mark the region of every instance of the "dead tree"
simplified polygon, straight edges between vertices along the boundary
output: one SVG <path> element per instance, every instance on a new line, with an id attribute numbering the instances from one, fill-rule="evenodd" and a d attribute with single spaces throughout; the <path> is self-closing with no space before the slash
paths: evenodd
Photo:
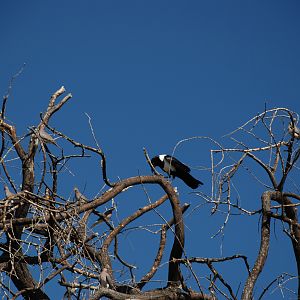
<path id="1" fill-rule="evenodd" d="M 250 215 L 261 214 L 261 233 L 260 248 L 253 266 L 245 283 L 241 297 L 243 299 L 253 299 L 253 293 L 256 282 L 263 269 L 268 256 L 270 244 L 270 224 L 272 219 L 278 221 L 284 234 L 288 235 L 293 248 L 293 252 L 297 265 L 298 274 L 293 278 L 298 279 L 298 299 L 300 299 L 300 235 L 297 209 L 300 199 L 299 188 L 299 161 L 300 150 L 298 130 L 297 124 L 300 116 L 286 108 L 274 108 L 260 113 L 226 136 L 233 142 L 233 147 L 211 150 L 212 164 L 212 196 L 206 201 L 213 204 L 212 213 L 218 211 L 221 206 L 227 206 L 227 217 L 220 231 L 224 230 L 229 219 L 234 210 Z M 242 170 L 246 171 L 249 177 L 254 178 L 258 185 L 266 190 L 261 194 L 260 205 L 256 211 L 248 211 L 240 205 L 238 201 L 234 201 L 232 183 Z M 260 293 L 260 300 L 270 287 L 276 283 L 276 279 Z M 216 163 L 215 156 L 219 156 L 220 160 Z M 227 165 L 227 157 L 232 162 Z M 243 189 L 243 186 L 238 188 Z"/>
<path id="2" fill-rule="evenodd" d="M 185 250 L 185 240 L 183 215 L 188 208 L 187 204 L 181 204 L 178 194 L 168 179 L 156 173 L 152 175 L 141 175 L 111 182 L 108 176 L 109 169 L 104 152 L 97 143 L 91 122 L 90 126 L 96 146 L 86 145 L 76 140 L 76 136 L 70 137 L 50 126 L 50 120 L 72 97 L 71 93 L 63 97 L 66 90 L 62 87 L 51 96 L 47 109 L 40 116 L 39 124 L 29 127 L 28 133 L 21 137 L 17 134 L 17 129 L 6 116 L 6 106 L 9 102 L 8 97 L 4 97 L 1 114 L 0 125 L 2 136 L 2 143 L 0 153 L 2 171 L 1 180 L 7 184 L 12 192 L 0 203 L 0 250 L 1 286 L 2 294 L 8 299 L 48 299 L 52 297 L 45 292 L 45 285 L 59 283 L 65 290 L 64 299 L 99 299 L 104 296 L 113 299 L 216 299 L 221 295 L 233 300 L 238 298 L 230 285 L 216 269 L 215 264 L 240 259 L 244 262 L 244 270 L 250 274 L 245 283 L 242 298 L 251 299 L 256 280 L 264 266 L 268 254 L 270 227 L 270 220 L 275 217 L 288 225 L 288 233 L 292 243 L 299 270 L 299 226 L 297 216 L 297 205 L 292 200 L 299 200 L 300 196 L 284 189 L 290 173 L 295 168 L 300 152 L 295 129 L 287 133 L 285 123 L 290 121 L 296 129 L 295 114 L 286 109 L 277 109 L 266 111 L 239 128 L 237 132 L 242 132 L 254 137 L 264 145 L 252 148 L 241 140 L 235 140 L 237 147 L 212 150 L 212 165 L 211 169 L 213 188 L 211 197 L 199 195 L 213 205 L 213 212 L 217 212 L 221 206 L 243 210 L 240 206 L 231 200 L 231 181 L 247 158 L 260 166 L 268 175 L 271 185 L 262 195 L 260 212 L 262 216 L 261 246 L 255 265 L 250 269 L 246 256 L 237 254 L 229 257 L 208 258 L 198 257 L 189 258 Z M 155 234 L 159 236 L 154 260 L 141 278 L 136 279 L 134 274 L 135 266 L 120 255 L 118 248 L 121 234 L 135 221 L 158 208 L 168 200 L 172 216 L 170 220 L 164 220 Z M 98 165 L 106 188 L 96 197 L 89 200 L 75 188 L 75 201 L 65 198 L 67 193 L 59 184 L 63 171 L 72 160 L 88 158 L 92 154 Z M 145 188 L 150 185 L 159 187 L 161 194 L 156 201 L 150 201 L 147 205 L 141 206 L 136 201 L 136 211 L 115 223 L 111 221 L 115 209 L 107 210 L 103 208 L 114 199 L 137 187 Z M 168 270 L 164 285 L 144 291 L 162 264 L 163 255 L 168 255 Z M 211 272 L 208 287 L 199 281 L 199 275 L 192 269 L 195 263 L 205 264 Z M 189 270 L 196 284 L 193 289 L 188 287 L 182 272 L 183 265 Z M 225 162 L 224 157 L 231 152 L 238 153 L 239 157 L 231 167 L 221 167 Z M 283 134 L 280 140 L 274 132 L 274 123 L 284 119 Z M 267 130 L 268 140 L 262 138 L 253 133 L 257 125 L 262 125 Z M 121 266 L 129 280 L 116 279 L 116 265 Z M 20 179 L 14 177 L 11 165 L 12 160 L 19 165 L 21 172 Z M 167 231 L 172 232 L 172 244 L 170 253 L 166 253 Z M 270 152 L 270 158 L 267 163 L 258 157 L 259 152 Z M 214 156 L 219 154 L 223 157 L 219 163 L 214 163 Z M 98 232 L 100 224 L 105 228 L 103 235 Z M 151 164 L 146 153 L 150 172 Z M 61 144 L 73 146 L 68 148 Z M 274 212 L 280 208 L 281 213 Z M 35 172 L 40 168 L 41 173 Z M 279 181 L 277 174 L 281 174 Z"/>

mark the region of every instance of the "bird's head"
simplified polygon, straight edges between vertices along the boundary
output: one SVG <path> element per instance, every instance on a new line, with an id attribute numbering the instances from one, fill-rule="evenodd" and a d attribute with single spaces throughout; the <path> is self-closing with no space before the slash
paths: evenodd
<path id="1" fill-rule="evenodd" d="M 162 163 L 159 158 L 159 156 L 156 156 L 151 159 L 151 163 L 154 168 L 161 165 Z M 155 173 L 154 169 L 150 170 L 153 172 L 151 173 Z"/>
<path id="2" fill-rule="evenodd" d="M 158 156 L 156 156 L 152 158 L 151 161 L 152 165 L 155 167 L 156 167 L 159 160 Z"/>
<path id="3" fill-rule="evenodd" d="M 164 154 L 160 155 L 158 155 L 152 158 L 151 161 L 151 162 L 154 167 L 158 166 L 161 167 L 163 166 L 163 162 L 166 155 Z"/>
<path id="4" fill-rule="evenodd" d="M 157 166 L 161 168 L 162 170 L 164 166 L 164 159 L 166 155 L 164 154 L 160 155 L 158 155 L 154 157 L 151 160 L 151 164 L 152 162 L 153 167 L 157 167 Z M 152 173 L 155 173 L 154 169 L 153 171 L 152 169 Z"/>

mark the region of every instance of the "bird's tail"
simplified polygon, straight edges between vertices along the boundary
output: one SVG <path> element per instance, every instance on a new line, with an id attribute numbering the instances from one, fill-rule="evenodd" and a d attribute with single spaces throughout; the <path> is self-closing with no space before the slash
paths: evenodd
<path id="1" fill-rule="evenodd" d="M 189 186 L 190 188 L 195 189 L 199 187 L 199 185 L 203 185 L 203 183 L 195 178 L 190 174 L 189 173 L 186 173 L 182 174 L 176 174 L 177 178 L 178 177 L 185 182 L 185 184 Z"/>

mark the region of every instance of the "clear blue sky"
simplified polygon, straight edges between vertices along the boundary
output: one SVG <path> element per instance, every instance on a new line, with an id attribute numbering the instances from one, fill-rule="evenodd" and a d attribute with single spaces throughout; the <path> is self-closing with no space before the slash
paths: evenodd
<path id="1" fill-rule="evenodd" d="M 266 103 L 267 107 L 287 107 L 300 113 L 300 1 L 54 1 L 2 1 L 0 5 L 0 93 L 4 96 L 10 78 L 26 63 L 25 71 L 17 78 L 9 101 L 7 118 L 16 124 L 20 135 L 26 132 L 28 126 L 39 123 L 39 113 L 45 109 L 50 95 L 62 85 L 73 94 L 73 98 L 51 121 L 51 125 L 76 139 L 94 145 L 84 111 L 91 115 L 96 135 L 108 158 L 108 173 L 111 180 L 150 173 L 141 148 L 146 147 L 150 154 L 171 153 L 176 143 L 181 139 L 197 135 L 210 136 L 218 140 L 257 113 L 263 111 Z M 209 208 L 200 208 L 189 217 L 187 232 L 187 254 L 194 256 L 220 256 L 220 239 L 211 240 L 210 236 L 221 226 L 223 218 L 211 217 Z M 80 165 L 80 170 L 72 170 L 76 176 L 67 175 L 59 191 L 68 198 L 73 186 L 78 185 L 90 197 L 94 197 L 102 185 L 97 167 L 94 162 Z M 226 235 L 223 244 L 223 255 L 230 255 L 236 252 L 248 254 L 247 250 L 256 254 L 259 235 L 255 218 L 253 224 L 251 239 L 238 232 Z M 193 167 L 210 165 L 208 150 L 212 147 L 201 141 L 179 147 L 176 156 Z M 288 272 L 296 274 L 290 245 L 282 249 L 282 230 L 277 227 L 277 237 L 273 237 L 275 246 L 270 258 L 290 251 L 290 256 L 283 261 L 280 269 L 273 269 L 273 264 L 268 264 L 269 280 L 280 274 L 286 264 Z M 177 180 L 182 202 L 191 202 L 193 207 L 202 202 Z M 130 198 L 120 203 L 120 215 L 126 216 L 129 200 L 131 212 L 139 207 L 139 199 Z M 194 170 L 194 175 L 204 182 L 203 192 L 210 194 L 210 181 L 209 172 Z M 238 285 L 236 275 L 229 272 L 227 280 Z M 242 203 L 255 202 L 259 208 L 259 198 L 244 199 Z M 240 181 L 239 189 L 247 188 L 247 182 Z M 134 255 L 139 260 L 139 250 L 136 245 Z M 228 227 L 236 230 L 237 226 Z"/>

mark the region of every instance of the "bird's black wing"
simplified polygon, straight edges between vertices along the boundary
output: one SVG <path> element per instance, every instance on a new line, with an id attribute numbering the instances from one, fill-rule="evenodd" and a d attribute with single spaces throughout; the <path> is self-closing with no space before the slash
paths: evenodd
<path id="1" fill-rule="evenodd" d="M 174 157 L 170 156 L 171 155 L 166 155 L 165 159 L 166 159 L 168 163 L 172 165 L 176 170 L 178 172 L 182 172 L 189 173 L 191 171 L 189 167 L 184 164 Z"/>

